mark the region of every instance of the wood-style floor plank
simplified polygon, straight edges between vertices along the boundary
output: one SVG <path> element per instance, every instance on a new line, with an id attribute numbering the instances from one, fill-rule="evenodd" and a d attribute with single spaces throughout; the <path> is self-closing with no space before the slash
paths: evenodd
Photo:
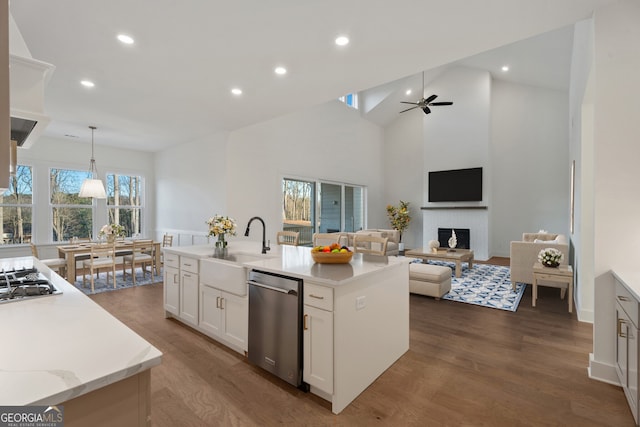
<path id="1" fill-rule="evenodd" d="M 339 415 L 332 414 L 329 403 L 309 393 L 304 393 L 248 363 L 244 357 L 174 320 L 164 318 L 162 304 L 162 284 L 155 284 L 94 295 L 90 297 L 158 348 L 164 353 L 162 364 L 152 370 L 152 420 L 154 426 L 269 426 L 273 425 L 348 426 L 633 426 L 634 422 L 621 388 L 591 380 L 587 376 L 589 354 L 592 350 L 592 325 L 578 322 L 575 315 L 567 313 L 567 302 L 559 299 L 559 289 L 541 288 L 537 307 L 532 309 L 530 285 L 515 313 L 415 295 L 410 297 L 410 350 Z"/>

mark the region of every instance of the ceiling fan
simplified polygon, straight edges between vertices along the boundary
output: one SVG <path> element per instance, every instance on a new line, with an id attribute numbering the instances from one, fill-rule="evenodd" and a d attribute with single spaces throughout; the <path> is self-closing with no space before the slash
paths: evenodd
<path id="1" fill-rule="evenodd" d="M 401 103 L 415 105 L 412 107 L 399 112 L 401 113 L 418 108 L 422 109 L 425 114 L 431 113 L 431 109 L 428 107 L 435 106 L 441 106 L 452 105 L 454 102 L 432 102 L 439 96 L 434 94 L 424 99 L 424 72 L 422 73 L 423 89 L 423 97 L 417 102 L 407 102 L 401 101 Z"/>

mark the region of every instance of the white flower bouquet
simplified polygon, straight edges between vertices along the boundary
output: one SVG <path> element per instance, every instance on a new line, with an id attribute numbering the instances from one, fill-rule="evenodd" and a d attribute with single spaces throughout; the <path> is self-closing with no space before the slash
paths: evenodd
<path id="1" fill-rule="evenodd" d="M 236 223 L 234 219 L 227 216 L 215 215 L 206 221 L 209 227 L 209 232 L 208 236 L 217 236 L 223 234 L 236 235 Z"/>
<path id="2" fill-rule="evenodd" d="M 103 226 L 102 227 L 99 232 L 99 236 L 108 236 L 112 235 L 118 237 L 124 237 L 125 235 L 125 229 L 122 225 L 118 224 L 107 224 Z"/>
<path id="3" fill-rule="evenodd" d="M 564 255 L 558 249 L 552 248 L 547 248 L 540 251 L 538 255 L 538 259 L 541 264 L 548 267 L 558 267 Z"/>

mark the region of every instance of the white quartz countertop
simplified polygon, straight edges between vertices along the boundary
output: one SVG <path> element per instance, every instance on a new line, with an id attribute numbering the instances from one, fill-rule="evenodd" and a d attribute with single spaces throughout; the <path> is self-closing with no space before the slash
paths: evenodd
<path id="1" fill-rule="evenodd" d="M 374 274 L 382 269 L 409 263 L 409 258 L 390 256 L 377 256 L 354 253 L 351 261 L 346 264 L 319 264 L 314 262 L 310 254 L 311 248 L 298 246 L 277 246 L 263 256 L 260 252 L 261 245 L 254 242 L 237 242 L 233 244 L 229 243 L 228 254 L 251 254 L 260 259 L 240 263 L 245 267 L 289 276 L 324 284 L 330 286 L 339 286 L 347 284 L 351 281 L 366 275 Z M 213 245 L 200 245 L 196 246 L 177 247 L 171 248 L 170 252 L 181 255 L 197 257 L 213 261 Z"/>
<path id="2" fill-rule="evenodd" d="M 640 301 L 640 271 L 632 271 L 621 269 L 617 269 L 612 271 L 613 275 L 633 294 L 636 299 Z"/>
<path id="3" fill-rule="evenodd" d="M 77 289 L 32 257 L 0 259 L 0 268 L 8 269 L 34 266 L 52 281 L 55 287 L 64 293 L 0 304 L 0 329 L 2 333 L 2 343 L 0 347 L 0 405 L 14 405 L 19 406 L 32 404 L 45 405 L 58 404 L 139 373 L 161 363 L 161 352 Z"/>

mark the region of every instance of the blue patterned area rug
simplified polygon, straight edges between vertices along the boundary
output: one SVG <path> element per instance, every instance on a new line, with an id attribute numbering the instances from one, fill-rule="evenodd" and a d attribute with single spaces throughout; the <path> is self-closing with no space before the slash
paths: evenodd
<path id="1" fill-rule="evenodd" d="M 462 274 L 460 278 L 455 278 L 455 263 L 428 260 L 428 264 L 447 266 L 452 268 L 452 286 L 450 292 L 443 296 L 444 299 L 514 312 L 516 311 L 526 288 L 524 283 L 516 283 L 516 291 L 513 291 L 510 279 L 510 271 L 508 267 L 483 264 L 474 264 L 473 268 L 469 269 L 467 263 L 462 264 Z"/>
<path id="2" fill-rule="evenodd" d="M 95 290 L 94 294 L 134 287 L 131 274 L 126 274 L 126 281 L 123 277 L 123 272 L 120 270 L 116 270 L 116 287 L 114 290 L 111 274 L 109 274 L 109 283 L 107 286 L 106 279 L 107 275 L 106 270 L 101 270 L 101 271 L 97 280 L 94 275 L 94 286 Z M 159 271 L 160 275 L 155 275 L 151 274 L 147 271 L 146 277 L 143 277 L 142 271 L 139 267 L 136 271 L 136 286 L 141 286 L 161 282 L 163 281 L 162 270 Z M 87 272 L 86 281 L 86 285 L 83 287 L 82 275 L 78 275 L 74 284 L 78 289 L 82 291 L 87 295 L 91 295 L 92 294 L 89 274 Z"/>

